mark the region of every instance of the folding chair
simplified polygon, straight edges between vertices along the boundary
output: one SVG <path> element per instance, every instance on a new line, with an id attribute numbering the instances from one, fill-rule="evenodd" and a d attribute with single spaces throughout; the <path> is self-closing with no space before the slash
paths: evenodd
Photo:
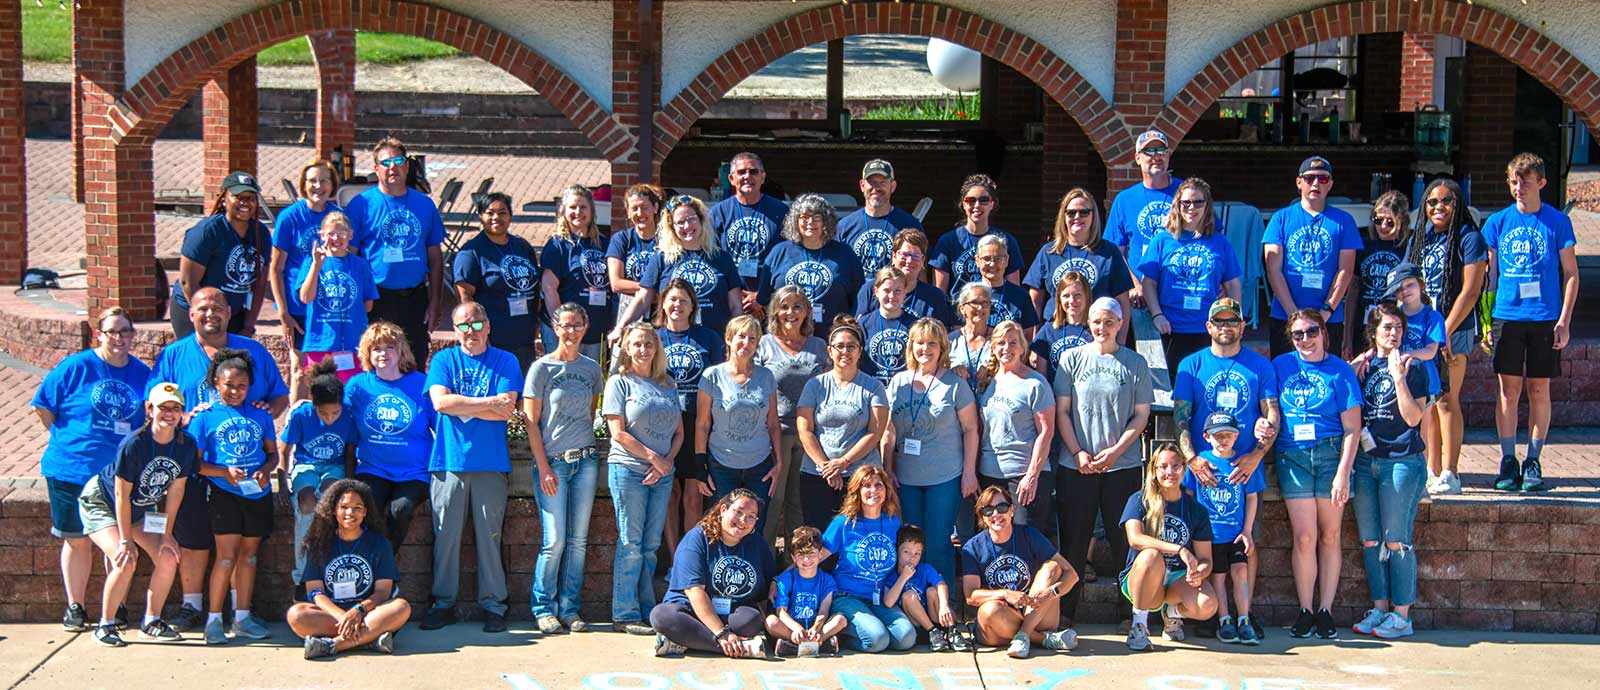
<path id="1" fill-rule="evenodd" d="M 293 183 L 286 178 L 280 178 L 280 182 L 288 200 L 292 202 L 299 198 L 298 191 Z"/>
<path id="2" fill-rule="evenodd" d="M 494 181 L 493 177 L 483 179 L 477 191 L 470 195 L 471 205 L 465 217 L 455 224 L 454 229 L 448 229 L 446 240 L 443 248 L 446 266 L 453 264 L 453 257 L 464 243 L 468 233 L 477 228 L 475 221 L 487 205 L 487 195 L 491 191 Z M 445 193 L 451 195 L 452 203 L 459 194 L 460 184 L 453 179 L 447 184 Z M 456 186 L 454 190 L 448 189 L 452 183 Z"/>

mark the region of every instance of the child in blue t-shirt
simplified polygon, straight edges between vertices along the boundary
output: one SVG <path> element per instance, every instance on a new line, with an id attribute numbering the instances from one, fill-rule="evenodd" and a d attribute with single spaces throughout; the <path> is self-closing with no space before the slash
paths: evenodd
<path id="1" fill-rule="evenodd" d="M 1251 595 L 1247 558 L 1254 549 L 1253 532 L 1259 504 L 1259 494 L 1266 488 L 1263 473 L 1252 473 L 1242 486 L 1227 480 L 1233 470 L 1234 446 L 1239 437 L 1239 424 L 1229 412 L 1215 412 L 1207 417 L 1203 433 L 1211 448 L 1197 455 L 1210 463 L 1217 483 L 1214 487 L 1201 484 L 1193 472 L 1185 473 L 1184 486 L 1206 510 L 1212 529 L 1212 561 L 1215 565 L 1211 577 L 1220 616 L 1216 637 L 1223 642 L 1256 645 L 1261 643 L 1250 621 Z M 1228 581 L 1231 577 L 1233 586 L 1231 593 L 1239 616 L 1237 624 L 1230 614 Z"/>
<path id="2" fill-rule="evenodd" d="M 281 437 L 280 466 L 290 468 L 288 473 L 295 516 L 295 566 L 291 574 L 295 582 L 299 583 L 306 557 L 300 547 L 311 524 L 318 498 L 334 482 L 347 476 L 353 468 L 356 431 L 353 415 L 344 415 L 343 383 L 335 373 L 334 361 L 325 358 L 309 370 L 311 398 L 310 404 L 303 403 L 291 410 Z"/>
<path id="3" fill-rule="evenodd" d="M 837 635 L 845 629 L 847 622 L 842 614 L 830 614 L 833 593 L 838 590 L 833 575 L 819 569 L 822 545 L 820 531 L 813 527 L 803 525 L 792 532 L 787 547 L 794 565 L 775 578 L 772 588 L 773 613 L 765 618 L 766 631 L 776 640 L 775 653 L 779 657 L 815 656 L 822 652 L 838 656 L 839 646 Z"/>
<path id="4" fill-rule="evenodd" d="M 349 220 L 342 212 L 334 211 L 324 217 L 319 232 L 319 240 L 301 266 L 302 283 L 297 288 L 299 297 L 306 306 L 304 321 L 303 366 L 309 366 L 326 358 L 334 359 L 339 378 L 346 382 L 361 371 L 354 354 L 368 325 L 367 315 L 378 296 L 377 287 L 367 260 L 351 252 L 352 231 Z"/>
<path id="5" fill-rule="evenodd" d="M 897 533 L 897 561 L 895 569 L 883 582 L 882 599 L 886 605 L 898 605 L 911 621 L 928 634 L 931 651 L 970 651 L 966 639 L 957 633 L 952 610 L 949 602 L 948 585 L 934 567 L 921 561 L 927 544 L 924 529 L 915 525 L 904 525 Z"/>

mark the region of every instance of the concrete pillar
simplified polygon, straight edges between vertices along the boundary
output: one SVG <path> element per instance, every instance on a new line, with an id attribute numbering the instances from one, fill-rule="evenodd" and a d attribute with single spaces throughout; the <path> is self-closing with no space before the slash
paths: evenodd
<path id="1" fill-rule="evenodd" d="M 25 142 L 25 112 L 23 88 L 21 22 L 20 1 L 0 2 L 0 160 L 7 163 L 0 167 L 0 282 L 13 283 L 19 280 L 26 263 L 27 234 Z"/>
<path id="2" fill-rule="evenodd" d="M 203 86 L 203 193 L 208 211 L 217 196 L 222 181 L 232 171 L 244 171 L 253 175 L 257 173 L 257 148 L 259 111 L 256 76 L 256 59 L 252 55 Z"/>
<path id="3" fill-rule="evenodd" d="M 356 138 L 354 102 L 356 73 L 355 34 L 354 30 L 335 30 L 308 35 L 319 77 L 319 82 L 315 128 L 315 145 L 318 156 L 327 160 L 335 147 L 342 147 L 346 155 L 354 155 Z"/>

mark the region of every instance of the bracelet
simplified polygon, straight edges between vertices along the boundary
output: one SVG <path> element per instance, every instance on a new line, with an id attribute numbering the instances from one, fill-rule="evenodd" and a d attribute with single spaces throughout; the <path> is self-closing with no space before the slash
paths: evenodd
<path id="1" fill-rule="evenodd" d="M 318 596 L 326 596 L 326 591 L 319 589 L 309 591 L 307 598 L 308 602 L 315 604 L 316 600 Z"/>
<path id="2" fill-rule="evenodd" d="M 716 634 L 715 639 L 720 642 L 727 638 L 733 632 L 730 626 L 726 626 Z"/>
<path id="3" fill-rule="evenodd" d="M 352 609 L 360 611 L 361 615 L 364 617 L 368 614 L 368 610 L 366 608 L 363 603 L 357 602 L 352 608 Z"/>

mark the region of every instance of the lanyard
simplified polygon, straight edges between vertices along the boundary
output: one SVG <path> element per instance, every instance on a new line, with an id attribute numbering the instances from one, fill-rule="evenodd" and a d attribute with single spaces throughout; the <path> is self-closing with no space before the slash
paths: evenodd
<path id="1" fill-rule="evenodd" d="M 937 375 L 931 377 L 926 388 L 920 398 L 916 394 L 915 389 L 916 375 L 913 373 L 911 386 L 912 394 L 912 404 L 908 426 L 908 431 L 915 428 L 915 425 L 922 407 L 930 402 L 931 394 L 933 385 L 938 379 Z"/>
<path id="2" fill-rule="evenodd" d="M 967 344 L 965 336 L 962 336 L 963 340 L 963 346 L 967 353 L 966 357 L 967 363 L 967 377 L 975 393 L 977 386 L 977 367 L 983 360 L 989 346 L 987 338 L 978 352 L 976 360 L 973 358 L 970 346 Z"/>

